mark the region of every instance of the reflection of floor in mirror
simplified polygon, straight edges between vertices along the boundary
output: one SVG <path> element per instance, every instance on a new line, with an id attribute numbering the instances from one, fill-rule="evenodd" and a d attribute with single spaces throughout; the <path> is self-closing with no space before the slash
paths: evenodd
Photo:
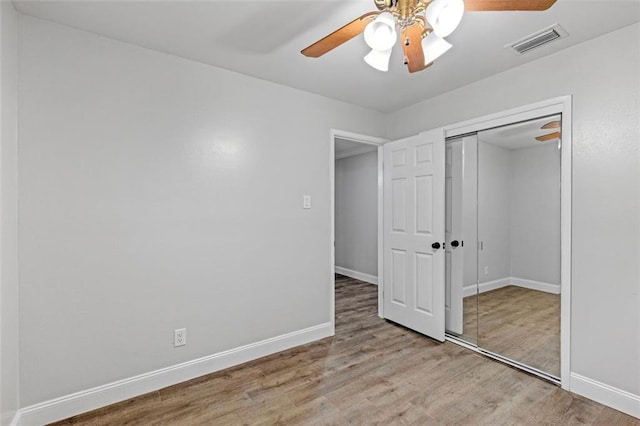
<path id="1" fill-rule="evenodd" d="M 560 376 L 560 295 L 514 286 L 508 286 L 480 294 L 479 302 L 476 306 L 476 296 L 471 296 L 464 299 L 465 334 L 469 340 L 475 342 L 477 333 L 476 318 L 479 325 L 479 347 L 541 370 L 558 377 Z"/>

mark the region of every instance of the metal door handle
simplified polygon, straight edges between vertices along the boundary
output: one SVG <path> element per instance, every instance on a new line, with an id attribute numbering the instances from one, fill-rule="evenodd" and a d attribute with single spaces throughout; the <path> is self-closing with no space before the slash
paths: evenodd
<path id="1" fill-rule="evenodd" d="M 451 243 L 451 245 L 453 248 L 457 248 L 459 246 L 459 242 L 457 240 L 453 240 Z"/>
<path id="2" fill-rule="evenodd" d="M 439 249 L 441 246 L 439 242 L 435 242 L 433 243 L 432 243 L 431 247 L 435 250 Z"/>

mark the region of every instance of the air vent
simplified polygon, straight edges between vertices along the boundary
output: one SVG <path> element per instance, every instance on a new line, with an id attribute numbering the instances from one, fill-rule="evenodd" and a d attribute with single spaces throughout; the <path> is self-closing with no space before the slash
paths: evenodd
<path id="1" fill-rule="evenodd" d="M 511 48 L 519 55 L 523 54 L 529 51 L 558 39 L 568 36 L 568 34 L 558 23 L 528 36 L 513 43 L 506 45 L 505 48 Z"/>

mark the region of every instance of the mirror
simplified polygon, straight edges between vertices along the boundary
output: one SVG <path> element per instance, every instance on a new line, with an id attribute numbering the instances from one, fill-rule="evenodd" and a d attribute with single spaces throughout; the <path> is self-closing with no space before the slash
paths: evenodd
<path id="1" fill-rule="evenodd" d="M 475 134 L 446 140 L 445 282 L 446 330 L 449 335 L 490 353 L 526 366 L 555 378 L 560 377 L 560 219 L 561 115 L 555 115 L 486 130 Z"/>
<path id="2" fill-rule="evenodd" d="M 447 333 L 473 345 L 477 344 L 478 323 L 477 286 L 477 136 L 472 135 L 447 141 L 445 155 L 445 275 L 445 321 Z"/>
<path id="3" fill-rule="evenodd" d="M 478 299 L 477 304 L 478 346 L 487 351 L 520 363 L 555 377 L 560 377 L 560 131 L 561 117 L 557 115 L 505 126 L 477 133 L 477 227 L 478 244 L 477 261 Z"/>

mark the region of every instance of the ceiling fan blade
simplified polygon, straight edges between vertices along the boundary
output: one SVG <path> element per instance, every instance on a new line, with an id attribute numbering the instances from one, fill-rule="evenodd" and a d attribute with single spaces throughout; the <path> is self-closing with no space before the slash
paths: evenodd
<path id="1" fill-rule="evenodd" d="M 557 0 L 465 0 L 465 10 L 468 11 L 543 11 L 549 9 Z"/>
<path id="2" fill-rule="evenodd" d="M 543 129 L 553 129 L 560 128 L 561 126 L 561 122 L 559 121 L 552 121 L 548 123 L 547 123 L 540 128 Z"/>
<path id="3" fill-rule="evenodd" d="M 535 139 L 540 142 L 543 142 L 555 139 L 559 139 L 561 135 L 561 133 L 559 132 L 555 132 L 553 133 L 537 137 Z"/>
<path id="4" fill-rule="evenodd" d="M 301 53 L 306 56 L 316 58 L 321 56 L 358 35 L 362 33 L 371 20 L 381 13 L 376 11 L 367 13 L 359 17 L 323 38 L 302 50 Z"/>
<path id="5" fill-rule="evenodd" d="M 403 30 L 401 42 L 405 57 L 406 64 L 410 73 L 417 72 L 423 70 L 431 65 L 432 63 L 425 65 L 425 58 L 422 46 L 422 35 L 424 28 L 419 21 Z"/>

